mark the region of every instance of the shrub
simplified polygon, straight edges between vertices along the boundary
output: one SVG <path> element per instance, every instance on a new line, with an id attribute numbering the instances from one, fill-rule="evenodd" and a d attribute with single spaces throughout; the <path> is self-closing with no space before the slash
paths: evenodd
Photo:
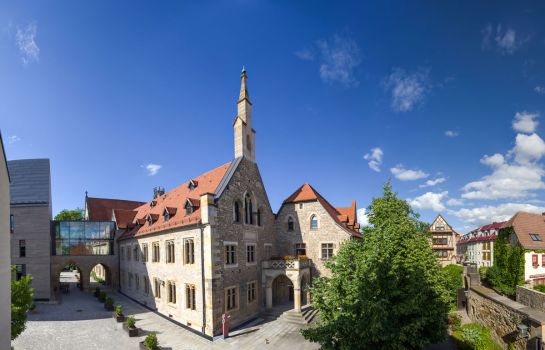
<path id="1" fill-rule="evenodd" d="M 489 268 L 490 267 L 483 266 L 479 268 L 479 272 L 480 278 L 482 282 L 486 282 L 487 280 L 487 275 Z"/>
<path id="2" fill-rule="evenodd" d="M 487 328 L 475 323 L 462 326 L 461 329 L 452 333 L 453 338 L 459 346 L 459 349 L 464 350 L 499 350 L 503 348 L 493 340 L 490 334 L 490 332 Z"/>
<path id="3" fill-rule="evenodd" d="M 114 302 L 113 298 L 109 297 L 108 296 L 105 300 L 105 305 L 108 307 L 112 307 Z"/>
<path id="4" fill-rule="evenodd" d="M 115 308 L 114 312 L 116 316 L 121 316 L 122 314 L 122 305 L 117 305 Z"/>
<path id="5" fill-rule="evenodd" d="M 462 278 L 463 267 L 458 265 L 451 264 L 446 266 L 442 269 L 442 272 L 445 277 L 446 283 L 446 287 L 448 291 L 449 295 L 449 302 L 452 309 L 456 308 L 457 296 L 457 290 L 463 287 L 463 283 Z"/>
<path id="6" fill-rule="evenodd" d="M 99 301 L 101 302 L 105 302 L 106 298 L 106 293 L 104 291 L 100 291 L 99 296 Z"/>
<path id="7" fill-rule="evenodd" d="M 134 317 L 135 316 L 129 316 L 127 319 L 127 324 L 128 328 L 133 329 L 135 328 L 135 325 L 136 321 Z"/>
<path id="8" fill-rule="evenodd" d="M 451 329 L 455 331 L 461 329 L 461 316 L 455 311 L 450 311 L 448 315 L 448 322 Z"/>
<path id="9" fill-rule="evenodd" d="M 144 344 L 148 349 L 153 350 L 157 348 L 158 344 L 156 333 L 151 333 L 147 335 L 144 341 Z"/>
<path id="10" fill-rule="evenodd" d="M 533 288 L 533 289 L 538 291 L 541 292 L 545 293 L 545 285 L 535 285 Z"/>

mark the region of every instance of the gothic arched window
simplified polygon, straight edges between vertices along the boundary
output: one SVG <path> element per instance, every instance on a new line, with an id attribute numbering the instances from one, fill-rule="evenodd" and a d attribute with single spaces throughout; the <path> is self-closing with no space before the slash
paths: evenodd
<path id="1" fill-rule="evenodd" d="M 310 228 L 314 230 L 317 229 L 318 229 L 319 225 L 318 217 L 316 215 L 312 215 L 310 221 Z"/>
<path id="2" fill-rule="evenodd" d="M 235 201 L 233 206 L 234 222 L 240 223 L 240 205 L 238 201 Z"/>
<path id="3" fill-rule="evenodd" d="M 250 194 L 247 193 L 245 197 L 245 223 L 248 224 L 254 224 L 253 211 L 253 207 L 252 200 Z"/>

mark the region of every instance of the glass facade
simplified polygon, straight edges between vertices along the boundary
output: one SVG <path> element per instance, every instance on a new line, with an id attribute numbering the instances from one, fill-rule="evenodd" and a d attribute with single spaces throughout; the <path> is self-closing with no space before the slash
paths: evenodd
<path id="1" fill-rule="evenodd" d="M 115 222 L 62 221 L 56 221 L 53 223 L 54 227 L 54 255 L 71 255 L 75 256 L 82 255 L 113 255 Z"/>

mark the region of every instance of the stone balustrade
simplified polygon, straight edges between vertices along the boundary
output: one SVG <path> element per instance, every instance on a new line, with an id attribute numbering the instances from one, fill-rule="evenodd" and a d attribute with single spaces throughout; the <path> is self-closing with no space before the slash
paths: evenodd
<path id="1" fill-rule="evenodd" d="M 272 260 L 266 260 L 262 262 L 262 268 L 265 269 L 291 270 L 300 270 L 307 267 L 310 267 L 311 263 L 311 259 L 295 259 L 289 260 L 277 259 Z"/>

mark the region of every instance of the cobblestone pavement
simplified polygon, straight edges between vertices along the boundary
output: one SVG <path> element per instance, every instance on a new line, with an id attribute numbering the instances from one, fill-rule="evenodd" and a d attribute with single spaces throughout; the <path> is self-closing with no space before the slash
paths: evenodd
<path id="1" fill-rule="evenodd" d="M 224 340 L 209 341 L 184 329 L 148 310 L 124 296 L 114 293 L 112 297 L 118 303 L 123 304 L 125 315 L 134 315 L 137 321 L 137 326 L 143 330 L 142 335 L 136 338 L 130 338 L 112 316 L 111 312 L 104 310 L 103 305 L 89 293 L 81 292 L 72 286 L 70 294 L 64 296 L 61 304 L 38 304 L 34 312 L 30 314 L 26 329 L 13 343 L 15 350 L 56 350 L 73 349 L 82 350 L 99 349 L 103 350 L 114 349 L 138 349 L 138 342 L 142 341 L 148 332 L 156 332 L 162 349 L 184 350 L 213 349 L 303 349 L 319 349 L 318 345 L 306 341 L 299 333 L 299 326 L 280 320 L 267 322 L 232 333 L 232 337 Z"/>

